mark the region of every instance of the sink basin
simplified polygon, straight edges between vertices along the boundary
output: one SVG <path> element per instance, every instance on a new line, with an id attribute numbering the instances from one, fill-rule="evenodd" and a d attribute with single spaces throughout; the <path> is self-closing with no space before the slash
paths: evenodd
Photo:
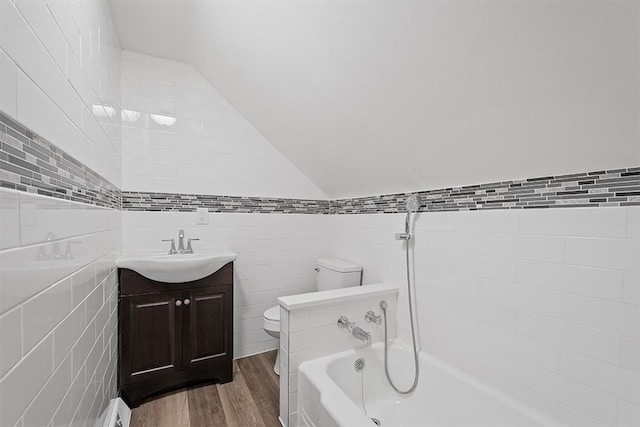
<path id="1" fill-rule="evenodd" d="M 119 257 L 116 262 L 118 267 L 130 269 L 152 280 L 169 283 L 181 283 L 201 279 L 210 275 L 237 258 L 236 254 L 227 250 L 217 249 L 191 254 L 179 254 L 169 255 L 165 253 L 149 252 L 126 254 Z"/>

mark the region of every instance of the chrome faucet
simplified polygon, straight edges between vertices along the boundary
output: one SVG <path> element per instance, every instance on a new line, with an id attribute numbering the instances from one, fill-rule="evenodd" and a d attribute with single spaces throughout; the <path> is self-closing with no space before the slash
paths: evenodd
<path id="1" fill-rule="evenodd" d="M 185 235 L 184 230 L 180 229 L 178 233 L 178 247 L 176 250 L 175 242 L 175 238 L 167 239 L 163 239 L 162 242 L 171 242 L 171 247 L 168 254 L 171 255 L 178 254 L 193 254 L 194 252 L 192 247 L 191 242 L 201 240 L 197 238 L 188 238 L 186 249 L 184 243 L 184 237 Z"/>
<path id="2" fill-rule="evenodd" d="M 180 229 L 178 233 L 178 252 L 181 254 L 185 253 L 184 240 L 184 230 Z"/>
<path id="3" fill-rule="evenodd" d="M 351 332 L 354 337 L 369 346 L 371 345 L 371 334 L 367 332 L 361 328 L 357 326 L 353 328 Z"/>
<path id="4" fill-rule="evenodd" d="M 357 339 L 369 346 L 371 345 L 371 334 L 364 330 L 358 326 L 353 322 L 349 321 L 346 316 L 340 316 L 337 322 L 337 326 L 341 329 L 346 329 Z"/>

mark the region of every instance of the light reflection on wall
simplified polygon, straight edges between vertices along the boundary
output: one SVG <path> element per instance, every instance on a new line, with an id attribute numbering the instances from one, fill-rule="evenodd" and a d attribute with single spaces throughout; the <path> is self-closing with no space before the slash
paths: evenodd
<path id="1" fill-rule="evenodd" d="M 142 114 L 138 111 L 127 109 L 122 109 L 121 112 L 121 120 L 124 122 L 128 122 L 133 123 L 137 122 L 140 118 Z"/>
<path id="2" fill-rule="evenodd" d="M 116 110 L 113 106 L 98 104 L 94 104 L 92 108 L 94 116 L 98 118 L 113 118 L 116 114 Z M 155 113 L 151 113 L 149 116 L 155 123 L 161 126 L 165 126 L 170 127 L 175 125 L 178 117 Z M 138 111 L 129 109 L 121 109 L 121 119 L 123 122 L 134 123 L 140 120 L 142 113 Z"/>
<path id="3" fill-rule="evenodd" d="M 177 118 L 176 117 L 159 114 L 150 114 L 150 118 L 159 125 L 166 126 L 170 127 L 171 126 L 175 125 Z"/>
<path id="4" fill-rule="evenodd" d="M 95 104 L 93 105 L 92 106 L 92 111 L 95 117 L 98 118 L 107 118 L 111 119 L 115 116 L 116 112 L 115 108 L 109 105 Z"/>

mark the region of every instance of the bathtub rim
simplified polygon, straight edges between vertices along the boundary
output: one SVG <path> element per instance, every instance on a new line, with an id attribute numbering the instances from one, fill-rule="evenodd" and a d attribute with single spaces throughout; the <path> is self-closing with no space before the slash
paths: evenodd
<path id="1" fill-rule="evenodd" d="M 371 421 L 363 411 L 328 374 L 328 368 L 330 364 L 338 360 L 358 355 L 359 348 L 350 349 L 303 362 L 298 366 L 298 391 L 303 374 L 320 393 L 320 400 L 324 407 L 339 425 L 354 426 L 370 426 Z M 427 363 L 503 404 L 512 410 L 522 414 L 542 426 L 567 426 L 558 420 L 533 408 L 525 403 L 487 384 L 425 351 L 421 351 L 419 355 L 420 365 Z M 409 345 L 399 337 L 389 343 L 394 350 L 408 351 Z M 375 351 L 383 351 L 383 342 L 377 342 L 370 347 Z M 298 413 L 303 414 L 302 401 L 298 399 Z M 400 399 L 412 396 L 396 395 Z M 360 416 L 356 417 L 352 411 L 356 411 Z M 341 412 L 337 409 L 350 412 Z M 323 386 L 327 388 L 318 387 Z"/>

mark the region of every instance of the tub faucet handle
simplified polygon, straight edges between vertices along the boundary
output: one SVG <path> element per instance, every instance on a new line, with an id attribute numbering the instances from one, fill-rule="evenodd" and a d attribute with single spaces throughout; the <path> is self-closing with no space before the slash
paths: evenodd
<path id="1" fill-rule="evenodd" d="M 350 322 L 348 318 L 347 317 L 343 315 L 342 317 L 341 315 L 337 322 L 337 326 L 342 329 L 348 329 L 350 332 L 355 324 L 354 322 Z"/>
<path id="2" fill-rule="evenodd" d="M 366 313 L 365 317 L 365 321 L 368 323 L 375 323 L 376 325 L 380 325 L 382 321 L 382 319 L 380 315 L 376 315 L 372 310 L 370 310 Z"/>

